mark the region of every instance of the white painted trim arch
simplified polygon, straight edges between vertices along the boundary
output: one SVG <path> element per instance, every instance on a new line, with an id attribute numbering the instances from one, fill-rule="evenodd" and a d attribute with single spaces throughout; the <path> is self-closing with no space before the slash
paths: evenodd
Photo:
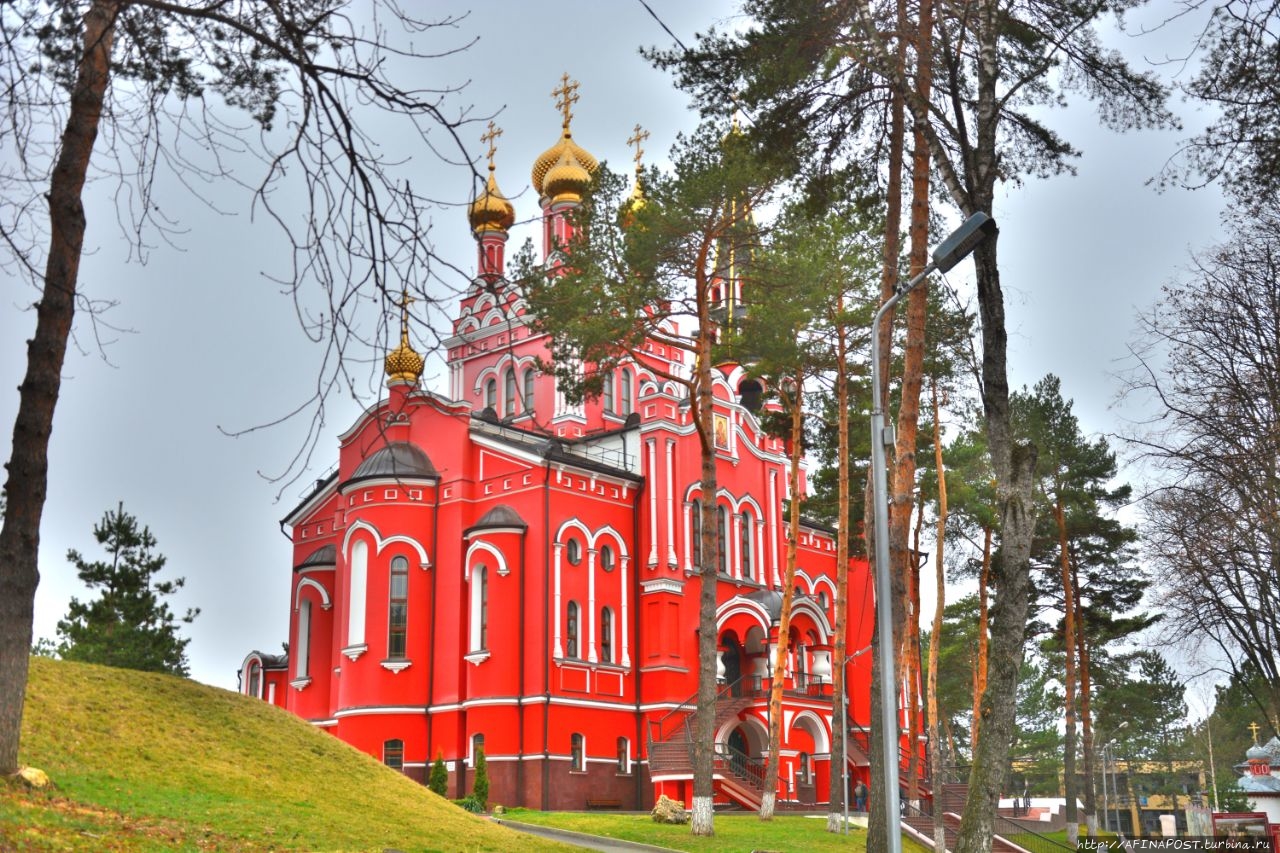
<path id="1" fill-rule="evenodd" d="M 464 568 L 463 579 L 465 583 L 470 581 L 472 558 L 477 551 L 482 551 L 492 555 L 497 563 L 494 569 L 497 574 L 505 577 L 510 571 L 506 563 L 505 557 L 499 549 L 491 543 L 481 540 L 476 540 L 469 546 L 464 559 Z"/>
<path id="2" fill-rule="evenodd" d="M 731 618 L 738 615 L 746 615 L 756 627 L 761 627 L 767 637 L 771 621 L 767 610 L 762 604 L 739 597 L 734 597 L 721 604 L 717 609 L 717 637 L 722 632 Z"/>
<path id="3" fill-rule="evenodd" d="M 430 569 L 432 564 L 424 547 L 419 541 L 412 537 L 399 534 L 388 537 L 385 540 L 375 526 L 364 520 L 357 520 L 348 529 L 344 536 L 342 549 L 349 559 L 351 538 L 358 532 L 362 530 L 367 531 L 373 538 L 375 549 L 375 555 L 380 555 L 385 548 L 393 544 L 401 543 L 409 545 L 418 556 L 420 569 Z"/>
<path id="4" fill-rule="evenodd" d="M 303 589 L 307 587 L 311 587 L 317 589 L 320 596 L 322 609 L 327 610 L 331 609 L 332 605 L 328 591 L 319 583 L 311 578 L 303 578 L 296 586 L 295 591 L 293 609 L 297 611 L 300 604 Z"/>
<path id="5" fill-rule="evenodd" d="M 813 754 L 830 753 L 830 734 L 826 720 L 812 710 L 807 709 L 795 714 L 788 722 L 783 735 L 783 741 L 789 741 L 792 732 L 801 721 L 811 722 L 813 729 L 805 728 L 813 737 L 814 741 Z"/>

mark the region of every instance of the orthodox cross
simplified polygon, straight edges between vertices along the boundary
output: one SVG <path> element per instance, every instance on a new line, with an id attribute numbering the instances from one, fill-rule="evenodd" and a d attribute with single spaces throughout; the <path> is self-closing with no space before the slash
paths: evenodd
<path id="1" fill-rule="evenodd" d="M 1248 727 L 1252 734 L 1253 738 L 1254 745 L 1258 745 L 1258 731 L 1260 730 L 1260 726 L 1255 722 L 1251 722 Z"/>
<path id="2" fill-rule="evenodd" d="M 637 123 L 634 130 L 634 134 L 626 140 L 626 144 L 635 147 L 635 153 L 634 158 L 636 171 L 639 172 L 641 168 L 641 160 L 644 150 L 641 146 L 650 136 L 649 132 L 645 130 Z"/>
<path id="3" fill-rule="evenodd" d="M 408 337 L 409 306 L 418 300 L 407 293 L 407 288 L 402 288 L 402 293 L 401 300 L 397 303 L 392 303 L 401 309 L 402 341 L 407 341 Z"/>
<path id="4" fill-rule="evenodd" d="M 488 146 L 487 152 L 488 166 L 490 171 L 494 171 L 494 156 L 496 152 L 496 141 L 503 133 L 502 129 L 495 126 L 494 121 L 488 121 L 488 131 L 480 136 L 480 141 Z"/>
<path id="5" fill-rule="evenodd" d="M 556 99 L 557 107 L 563 114 L 563 126 L 565 130 L 569 128 L 572 116 L 572 107 L 579 99 L 577 92 L 579 85 L 578 81 L 571 81 L 566 71 L 562 76 L 560 86 L 554 89 L 551 94 Z"/>

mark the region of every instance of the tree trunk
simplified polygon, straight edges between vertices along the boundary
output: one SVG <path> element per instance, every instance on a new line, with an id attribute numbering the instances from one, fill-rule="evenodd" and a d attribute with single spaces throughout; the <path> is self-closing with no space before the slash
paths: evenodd
<path id="1" fill-rule="evenodd" d="M 50 241 L 43 291 L 36 305 L 37 327 L 28 344 L 27 370 L 21 386 L 5 489 L 6 505 L 0 536 L 0 776 L 16 771 L 33 627 L 34 596 L 39 583 L 38 558 L 40 525 L 47 492 L 49 443 L 67 345 L 73 322 L 79 268 L 86 225 L 82 194 L 96 139 L 109 79 L 111 53 L 118 3 L 96 0 L 84 16 L 84 51 L 80 59 L 58 157 L 52 173 L 48 198 L 50 217 Z"/>
<path id="2" fill-rule="evenodd" d="M 1078 844 L 1078 828 L 1076 756 L 1076 733 L 1075 606 L 1065 518 L 1062 502 L 1059 497 L 1052 506 L 1058 530 L 1060 553 L 1060 567 L 1064 599 L 1064 644 L 1065 666 L 1064 689 L 1065 729 L 1064 744 L 1064 779 L 1066 832 L 1069 846 L 1074 847 Z"/>
<path id="3" fill-rule="evenodd" d="M 717 483 L 713 425 L 713 401 L 710 329 L 705 287 L 699 287 L 699 335 L 695 369 L 698 375 L 694 416 L 701 444 L 700 546 L 701 552 L 699 607 L 699 658 L 697 706 L 694 716 L 693 775 L 694 788 L 691 823 L 691 834 L 705 836 L 714 835 L 713 783 L 714 738 L 717 686 L 717 628 L 716 619 L 719 553 L 716 494 Z"/>
<path id="4" fill-rule="evenodd" d="M 1078 651 L 1078 668 L 1080 692 L 1080 714 L 1082 727 L 1085 789 L 1085 818 L 1089 837 L 1098 836 L 1097 796 L 1094 781 L 1095 764 L 1093 751 L 1094 747 L 1090 702 L 1091 688 L 1088 647 L 1082 609 L 1077 567 L 1072 563 L 1073 598 L 1076 612 L 1076 631 Z"/>
<path id="5" fill-rule="evenodd" d="M 935 466 L 938 485 L 938 516 L 936 530 L 935 574 L 936 600 L 931 629 L 929 652 L 929 670 L 927 688 L 927 707 L 933 808 L 935 851 L 946 851 L 945 826 L 941 819 L 941 800 L 938 781 L 941 777 L 942 759 L 941 740 L 943 733 L 939 718 L 937 695 L 938 669 L 940 661 L 941 634 L 943 629 L 945 602 L 944 546 L 948 507 L 937 389 L 935 381 L 931 386 L 931 398 L 934 433 Z"/>
<path id="6" fill-rule="evenodd" d="M 891 298 L 898 283 L 899 227 L 901 220 L 902 177 L 905 125 L 903 93 L 895 87 L 891 94 L 890 113 L 890 132 L 888 152 L 884 249 L 882 255 L 881 303 Z M 867 843 L 868 849 L 887 850 L 885 800 L 876 793 L 883 790 L 885 775 L 884 760 L 898 760 L 897 754 L 886 759 L 883 753 L 879 714 L 873 712 L 871 723 L 870 773 L 871 777 Z M 879 626 L 873 633 L 871 708 L 878 709 L 885 690 L 889 698 L 896 695 L 895 673 L 884 674 L 879 671 Z M 881 396 L 888 406 L 889 370 L 893 322 L 883 322 L 879 340 L 871 343 L 879 348 L 881 361 L 886 367 L 881 376 Z M 890 590 L 875 589 L 875 596 L 887 594 L 893 603 L 893 638 L 901 637 L 902 575 L 890 569 Z M 864 520 L 868 553 L 874 556 L 874 503 L 870 498 L 871 484 L 868 480 L 868 498 L 865 502 Z M 899 38 L 896 60 L 899 70 L 905 73 L 905 42 Z M 900 22 L 905 20 L 905 1 L 898 0 Z M 871 444 L 873 453 L 889 452 L 875 441 Z M 896 510 L 890 501 L 889 514 L 891 528 Z M 885 470 L 893 470 L 891 458 Z M 886 679 L 890 682 L 886 689 L 881 682 Z M 891 555 L 890 566 L 895 565 Z"/>
<path id="7" fill-rule="evenodd" d="M 977 648 L 973 673 L 973 709 L 972 714 L 971 753 L 976 753 L 980 732 L 980 703 L 987 681 L 989 638 L 989 598 L 988 593 L 990 577 L 993 531 L 991 527 L 983 527 L 984 539 L 982 560 L 979 577 L 979 607 L 977 631 Z"/>
<path id="8" fill-rule="evenodd" d="M 834 633 L 835 637 L 832 665 L 832 718 L 831 737 L 833 754 L 838 735 L 843 746 L 847 739 L 848 713 L 844 700 L 845 684 L 845 664 L 847 655 L 846 622 L 848 587 L 850 475 L 849 468 L 849 408 L 847 373 L 848 367 L 847 336 L 844 324 L 837 324 L 837 361 L 835 386 L 838 415 L 838 501 L 840 522 L 837 528 L 837 566 Z M 836 762 L 830 761 L 829 788 L 828 833 L 846 830 L 844 816 L 847 794 L 847 754 L 842 750 L 838 774 L 835 769 Z M 843 316 L 844 301 L 842 295 L 838 301 L 837 311 Z"/>
<path id="9" fill-rule="evenodd" d="M 1031 495 L 1036 461 L 1035 446 L 1015 441 L 1011 425 L 1006 357 L 1007 335 L 997 261 L 998 234 L 993 234 L 974 251 L 983 344 L 982 371 L 984 409 L 990 455 L 996 478 L 1001 546 L 992 559 L 991 580 L 996 596 L 990 612 L 991 631 L 986 688 L 981 699 L 980 716 L 983 735 L 975 750 L 967 798 L 955 853 L 990 853 L 996 804 L 1005 780 L 1016 715 L 1016 693 L 1024 649 L 1024 637 L 1030 598 L 1029 555 L 1035 520 Z M 979 103 L 979 115 L 992 123 L 989 132 L 994 133 L 994 97 L 995 44 L 994 4 L 987 3 L 982 9 L 983 27 L 990 32 L 981 38 L 980 91 L 990 90 L 991 105 Z M 989 195 L 982 199 L 982 209 L 990 209 Z M 994 139 L 989 149 L 994 170 Z"/>
<path id="10" fill-rule="evenodd" d="M 789 634 L 794 591 L 800 520 L 800 466 L 803 453 L 802 380 L 797 377 L 795 394 L 791 396 L 790 468 L 789 473 L 791 501 L 789 508 L 789 533 L 786 549 L 786 561 L 782 593 L 783 598 L 778 630 L 778 638 L 771 682 L 769 712 L 769 753 L 764 786 L 767 799 L 763 801 L 759 814 L 760 820 L 771 820 L 778 786 L 779 756 L 782 716 L 782 702 L 789 642 Z"/>
<path id="11" fill-rule="evenodd" d="M 906 725 L 909 747 L 906 788 L 911 805 L 917 808 L 922 795 L 920 787 L 920 752 L 918 746 L 918 737 L 921 730 L 920 719 L 922 711 L 920 690 L 922 676 L 920 652 L 920 628 L 919 621 L 921 613 L 920 594 L 920 538 L 924 515 L 924 501 L 918 501 L 909 569 L 907 580 L 907 604 L 908 616 L 905 626 L 905 646 L 903 657 L 906 673 Z"/>

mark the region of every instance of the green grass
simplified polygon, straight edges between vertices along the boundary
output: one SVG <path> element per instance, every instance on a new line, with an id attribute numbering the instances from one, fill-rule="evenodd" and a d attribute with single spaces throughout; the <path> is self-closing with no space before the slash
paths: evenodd
<path id="1" fill-rule="evenodd" d="M 810 818 L 794 815 L 780 815 L 768 822 L 761 822 L 755 814 L 719 814 L 714 819 L 715 837 L 695 837 L 690 835 L 688 826 L 656 824 L 649 815 L 564 812 L 545 812 L 522 809 L 509 809 L 506 815 L 511 820 L 657 845 L 683 851 L 800 851 L 816 853 L 862 851 L 866 850 L 866 831 L 852 826 L 848 835 L 826 833 L 826 818 Z M 903 838 L 904 853 L 924 853 L 929 849 L 916 844 L 912 839 Z"/>
<path id="2" fill-rule="evenodd" d="M 14 783 L 0 784 L 0 850 L 63 851 L 279 850 L 352 851 L 394 849 L 405 851 L 552 851 L 573 849 L 512 832 L 459 809 L 418 784 L 278 708 L 225 691 L 175 677 L 32 658 L 19 762 L 46 770 L 57 786 L 51 793 L 28 791 Z"/>

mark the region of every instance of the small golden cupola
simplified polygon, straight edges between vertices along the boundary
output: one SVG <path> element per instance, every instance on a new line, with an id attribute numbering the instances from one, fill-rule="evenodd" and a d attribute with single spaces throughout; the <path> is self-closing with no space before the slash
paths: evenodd
<path id="1" fill-rule="evenodd" d="M 650 136 L 649 132 L 645 130 L 637 123 L 632 136 L 627 140 L 627 144 L 635 148 L 634 160 L 635 164 L 635 175 L 633 188 L 628 198 L 623 204 L 621 212 L 623 226 L 631 227 L 635 216 L 647 203 L 643 188 L 641 160 L 644 152 L 642 145 Z"/>
<path id="2" fill-rule="evenodd" d="M 495 175 L 496 168 L 495 164 L 496 140 L 504 132 L 490 121 L 487 132 L 481 136 L 481 141 L 487 144 L 488 176 L 485 188 L 470 206 L 468 216 L 473 232 L 478 235 L 487 231 L 507 231 L 515 222 L 515 208 L 498 187 Z"/>
<path id="3" fill-rule="evenodd" d="M 578 82 L 571 80 L 566 72 L 562 77 L 561 84 L 552 93 L 562 114 L 562 135 L 558 142 L 538 156 L 533 166 L 531 176 L 533 186 L 545 204 L 566 201 L 580 201 L 582 195 L 599 165 L 597 159 L 574 141 L 571 134 L 572 107 L 578 100 Z"/>
<path id="4" fill-rule="evenodd" d="M 399 305 L 401 312 L 401 337 L 399 346 L 388 353 L 384 361 L 384 368 L 388 377 L 387 382 L 388 387 L 405 384 L 416 385 L 421 377 L 424 367 L 424 358 L 410 346 L 408 331 L 408 306 L 415 300 L 407 295 L 407 289 L 404 289 Z"/>

